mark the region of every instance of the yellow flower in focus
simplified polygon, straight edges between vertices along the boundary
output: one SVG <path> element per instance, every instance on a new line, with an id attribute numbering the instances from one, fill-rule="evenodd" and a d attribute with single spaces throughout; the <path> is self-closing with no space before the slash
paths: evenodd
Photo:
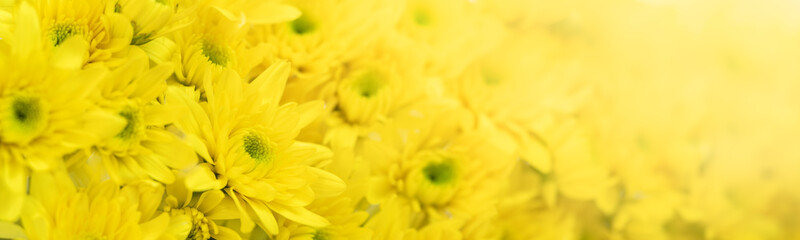
<path id="1" fill-rule="evenodd" d="M 37 9 L 40 18 L 42 43 L 45 49 L 63 48 L 62 44 L 69 39 L 75 37 L 85 40 L 89 47 L 84 54 L 84 63 L 104 63 L 115 67 L 123 57 L 133 35 L 133 31 L 130 22 L 122 15 L 114 12 L 113 5 L 104 0 L 55 1 L 38 0 L 31 2 Z"/>
<path id="2" fill-rule="evenodd" d="M 334 196 L 345 190 L 344 182 L 333 174 L 315 167 L 318 162 L 330 158 L 330 150 L 322 146 L 294 140 L 300 129 L 312 121 L 322 109 L 320 103 L 314 102 L 298 105 L 294 103 L 279 105 L 279 98 L 289 72 L 288 62 L 281 62 L 271 67 L 250 83 L 244 83 L 231 71 L 225 71 L 217 81 L 206 81 L 205 91 L 207 102 L 197 102 L 197 97 L 190 89 L 171 88 L 167 90 L 166 100 L 168 104 L 183 105 L 191 110 L 192 119 L 183 119 L 175 124 L 189 134 L 199 137 L 201 142 L 194 147 L 206 161 L 213 164 L 213 168 L 200 166 L 187 176 L 187 186 L 195 191 L 221 187 L 233 200 L 241 214 L 241 230 L 249 233 L 255 223 L 271 235 L 279 232 L 275 214 L 305 225 L 316 227 L 326 227 L 329 221 L 305 208 L 317 197 Z M 222 187 L 217 178 L 224 183 Z"/>
<path id="3" fill-rule="evenodd" d="M 140 179 L 147 179 L 151 178 L 164 183 L 172 183 L 175 179 L 170 169 L 184 169 L 197 163 L 197 158 L 194 150 L 165 127 L 180 117 L 177 109 L 159 103 L 158 99 L 166 89 L 166 78 L 172 71 L 172 67 L 168 65 L 161 65 L 148 69 L 148 63 L 146 54 L 134 46 L 129 53 L 128 61 L 111 73 L 101 85 L 101 92 L 104 98 L 100 103 L 103 107 L 115 112 L 126 121 L 125 127 L 111 137 L 96 145 L 94 153 L 102 159 L 102 163 L 111 179 L 120 184 Z M 72 156 L 73 159 L 87 159 L 88 155 Z"/>
<path id="4" fill-rule="evenodd" d="M 185 177 L 178 175 L 178 179 L 172 184 L 166 185 L 166 192 L 165 205 L 163 211 L 167 213 L 174 218 L 185 220 L 185 223 L 176 228 L 181 231 L 174 231 L 179 239 L 195 239 L 199 240 L 214 239 L 241 239 L 238 233 L 232 229 L 218 224 L 218 221 L 230 220 L 239 218 L 239 214 L 231 198 L 227 197 L 221 190 L 211 190 L 196 194 L 186 187 Z"/>

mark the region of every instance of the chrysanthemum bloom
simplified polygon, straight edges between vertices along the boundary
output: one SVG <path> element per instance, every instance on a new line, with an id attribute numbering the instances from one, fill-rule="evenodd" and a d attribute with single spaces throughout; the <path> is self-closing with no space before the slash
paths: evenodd
<path id="1" fill-rule="evenodd" d="M 214 166 L 201 166 L 187 176 L 187 186 L 198 191 L 203 186 L 209 188 L 222 188 L 233 200 L 241 214 L 242 231 L 248 232 L 256 223 L 269 234 L 279 234 L 275 214 L 308 226 L 323 227 L 330 223 L 326 219 L 309 211 L 306 207 L 317 197 L 333 196 L 342 192 L 345 187 L 344 182 L 332 174 L 311 165 L 330 157 L 330 150 L 322 146 L 293 140 L 300 129 L 313 120 L 322 109 L 321 103 L 315 102 L 298 105 L 294 103 L 279 105 L 282 90 L 289 73 L 288 63 L 282 62 L 271 67 L 250 83 L 244 83 L 231 71 L 225 71 L 217 81 L 205 81 L 205 94 L 207 101 L 198 102 L 198 95 L 190 89 L 174 87 L 167 90 L 166 103 L 189 107 L 191 116 L 175 123 L 188 134 L 200 137 L 195 147 L 203 158 Z"/>
<path id="2" fill-rule="evenodd" d="M 174 224 L 167 213 L 154 214 L 163 193 L 163 187 L 159 185 L 148 187 L 144 185 L 140 186 L 126 186 L 121 189 L 110 181 L 92 181 L 87 187 L 76 188 L 72 183 L 64 170 L 60 169 L 54 173 L 38 173 L 31 177 L 31 195 L 26 201 L 21 221 L 28 239 L 36 240 L 61 239 L 175 239 L 170 229 Z M 144 188 L 151 188 L 157 191 L 144 190 Z"/>
<path id="3" fill-rule="evenodd" d="M 336 77 L 334 69 L 344 62 L 355 57 L 373 45 L 377 39 L 386 32 L 390 31 L 398 16 L 396 1 L 374 1 L 352 0 L 339 1 L 323 0 L 311 1 L 289 1 L 288 3 L 298 8 L 301 13 L 299 17 L 288 22 L 255 27 L 247 37 L 251 45 L 268 44 L 271 48 L 275 58 L 290 60 L 293 68 L 284 98 L 293 101 L 303 102 L 320 99 L 319 94 L 331 91 L 333 87 L 328 82 Z M 263 70 L 275 61 L 270 59 L 266 59 L 259 67 Z"/>
<path id="4" fill-rule="evenodd" d="M 457 118 L 453 111 L 446 111 L 440 106 L 431 106 L 431 109 L 437 109 L 440 113 L 429 110 L 421 110 L 416 117 L 408 118 L 370 136 L 363 144 L 362 154 L 369 162 L 372 171 L 367 198 L 372 204 L 382 204 L 392 198 L 398 198 L 415 212 L 416 223 L 412 227 L 422 227 L 426 221 L 434 222 L 443 219 L 468 219 L 475 215 L 492 210 L 497 199 L 498 190 L 506 176 L 512 162 L 511 153 L 496 145 L 491 128 L 482 127 L 477 130 L 470 129 L 467 133 L 457 134 L 453 129 Z M 436 126 L 419 120 L 429 118 L 437 120 Z"/>
<path id="5" fill-rule="evenodd" d="M 474 5 L 468 1 L 453 0 L 435 1 L 411 0 L 407 2 L 396 28 L 399 33 L 397 37 L 409 38 L 416 43 L 414 49 L 425 54 L 424 62 L 427 67 L 427 73 L 434 76 L 449 78 L 453 77 L 462 72 L 469 64 L 488 51 L 493 44 L 499 38 L 500 24 L 492 18 L 482 15 Z"/>
<path id="6" fill-rule="evenodd" d="M 0 170 L 2 174 L 0 181 L 0 202 L 4 207 L 0 208 L 0 219 L 11 221 L 17 219 L 26 192 L 29 173 L 33 171 L 46 171 L 60 165 L 64 155 L 89 147 L 102 139 L 112 136 L 124 127 L 125 123 L 123 118 L 95 107 L 90 96 L 107 72 L 104 68 L 79 69 L 83 64 L 82 59 L 60 58 L 64 52 L 56 51 L 52 53 L 53 58 L 47 58 L 48 53 L 41 51 L 40 25 L 34 8 L 23 2 L 14 9 L 13 32 L 0 31 L 3 40 L 0 44 L 0 71 L 4 72 L 0 78 Z M 86 50 L 86 45 L 80 38 L 66 40 L 62 44 L 81 52 Z"/>
<path id="7" fill-rule="evenodd" d="M 208 78 L 213 80 L 220 79 L 219 75 L 225 70 L 236 69 L 237 63 L 239 59 L 236 51 L 242 42 L 235 35 L 240 33 L 232 22 L 228 21 L 220 16 L 208 15 L 209 17 L 202 18 L 194 16 L 197 22 L 179 31 L 174 34 L 174 49 L 163 49 L 174 53 L 172 60 L 175 65 L 175 75 L 178 82 L 184 85 L 190 85 L 202 89 L 204 79 Z M 203 9 L 202 13 L 208 13 L 210 9 Z M 165 53 L 153 53 L 157 56 Z"/>
<path id="8" fill-rule="evenodd" d="M 239 234 L 234 230 L 218 223 L 221 221 L 238 219 L 240 216 L 231 198 L 227 197 L 221 190 L 211 190 L 205 191 L 199 194 L 194 194 L 193 191 L 187 188 L 184 176 L 177 174 L 177 178 L 175 182 L 166 186 L 166 191 L 167 195 L 164 201 L 164 206 L 163 211 L 170 214 L 174 218 L 182 218 L 187 220 L 187 224 L 183 227 L 179 233 L 187 239 L 196 239 L 200 240 L 213 239 L 240 239 Z"/>
<path id="9" fill-rule="evenodd" d="M 45 49 L 59 48 L 69 38 L 75 37 L 84 39 L 88 44 L 85 63 L 102 63 L 115 67 L 123 57 L 131 41 L 133 33 L 129 20 L 124 16 L 114 11 L 114 5 L 107 0 L 82 0 L 76 1 L 60 0 L 54 1 L 38 0 L 31 3 L 36 7 L 41 24 L 40 41 Z"/>
<path id="10" fill-rule="evenodd" d="M 332 112 L 322 121 L 314 124 L 322 125 L 323 129 L 313 128 L 309 130 L 320 131 L 324 134 L 323 142 L 331 146 L 352 148 L 357 144 L 357 140 L 364 137 L 377 125 L 392 118 L 394 114 L 407 110 L 413 103 L 423 101 L 431 96 L 425 93 L 430 89 L 423 74 L 423 67 L 419 61 L 416 54 L 407 54 L 403 52 L 408 45 L 387 39 L 376 47 L 352 60 L 341 71 L 342 76 L 330 84 L 336 87 L 335 92 L 323 94 L 330 104 L 334 104 Z"/>
<path id="11" fill-rule="evenodd" d="M 127 61 L 108 76 L 101 85 L 100 91 L 103 98 L 98 104 L 110 111 L 115 112 L 126 121 L 126 126 L 112 137 L 96 145 L 94 153 L 102 159 L 102 163 L 111 179 L 120 184 L 139 179 L 153 179 L 165 183 L 171 183 L 175 180 L 171 169 L 181 169 L 197 164 L 197 158 L 194 150 L 177 136 L 165 128 L 179 117 L 177 109 L 159 103 L 157 98 L 163 95 L 166 88 L 166 79 L 172 72 L 172 66 L 167 64 L 148 68 L 149 63 L 146 54 L 136 47 L 131 47 Z M 90 156 L 80 154 L 71 158 L 83 161 Z"/>
<path id="12" fill-rule="evenodd" d="M 190 16 L 196 8 L 189 6 L 178 7 L 180 1 L 174 0 L 124 0 L 115 2 L 114 10 L 128 18 L 131 22 L 133 33 L 130 45 L 141 45 L 182 28 L 193 22 Z"/>

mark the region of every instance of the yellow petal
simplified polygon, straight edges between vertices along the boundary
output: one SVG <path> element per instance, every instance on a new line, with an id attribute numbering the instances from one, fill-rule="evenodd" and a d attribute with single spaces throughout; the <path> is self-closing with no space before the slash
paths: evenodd
<path id="1" fill-rule="evenodd" d="M 146 155 L 140 155 L 136 157 L 137 160 L 142 169 L 151 177 L 154 179 L 167 184 L 171 183 L 175 181 L 175 176 L 166 165 L 166 164 L 159 159 L 154 156 L 144 154 Z"/>
<path id="2" fill-rule="evenodd" d="M 205 144 L 201 139 L 196 136 L 192 134 L 187 134 L 184 138 L 184 142 L 194 149 L 195 153 L 196 153 L 201 157 L 207 161 L 211 163 L 212 159 Z"/>
<path id="3" fill-rule="evenodd" d="M 278 234 L 278 227 L 276 219 L 271 210 L 267 207 L 263 201 L 255 200 L 250 200 L 245 198 L 251 208 L 252 208 L 259 220 L 259 224 L 267 233 L 274 234 Z"/>
<path id="4" fill-rule="evenodd" d="M 300 113 L 300 119 L 297 123 L 297 127 L 298 126 L 302 128 L 307 126 L 312 122 L 318 118 L 324 110 L 324 101 L 312 101 L 310 102 L 304 103 L 297 106 L 296 111 Z"/>
<path id="5" fill-rule="evenodd" d="M 24 203 L 25 197 L 25 191 L 12 190 L 6 185 L 20 185 L 14 188 L 20 188 L 24 189 L 26 185 L 26 181 L 21 182 L 5 183 L 0 183 L 0 204 L 0 213 L 0 221 L 16 221 L 18 218 L 21 210 Z"/>
<path id="6" fill-rule="evenodd" d="M 0 238 L 7 239 L 26 239 L 26 237 L 23 229 L 18 225 L 13 223 L 0 221 Z"/>
<path id="7" fill-rule="evenodd" d="M 289 63 L 285 61 L 280 61 L 273 64 L 250 83 L 249 89 L 255 92 L 252 93 L 263 99 L 265 103 L 277 104 L 280 99 L 291 69 Z"/>
<path id="8" fill-rule="evenodd" d="M 143 141 L 142 146 L 151 150 L 155 153 L 153 157 L 168 166 L 175 169 L 182 169 L 193 166 L 197 163 L 197 157 L 192 148 L 186 145 L 169 132 L 161 130 L 147 130 L 147 138 L 153 137 L 157 141 Z"/>
<path id="9" fill-rule="evenodd" d="M 37 12 L 28 2 L 21 2 L 16 12 L 14 20 L 17 29 L 25 29 L 22 31 L 16 31 L 15 41 L 13 45 L 12 51 L 20 56 L 25 57 L 29 56 L 33 52 L 38 50 L 42 47 L 40 32 L 41 34 L 39 19 Z"/>
<path id="10" fill-rule="evenodd" d="M 225 240 L 241 240 L 241 238 L 238 233 L 231 229 L 226 227 L 219 226 L 219 233 L 215 234 L 211 234 L 214 239 Z"/>
<path id="11" fill-rule="evenodd" d="M 277 203 L 266 203 L 268 207 L 276 212 L 281 215 L 291 220 L 296 222 L 314 227 L 324 227 L 329 225 L 329 221 L 326 219 L 302 207 L 291 207 L 287 206 Z"/>
<path id="12" fill-rule="evenodd" d="M 224 190 L 227 194 L 233 200 L 234 204 L 240 213 L 240 223 L 241 221 L 240 231 L 246 233 L 250 232 L 255 226 L 255 224 L 249 216 L 247 212 L 242 205 L 242 203 L 238 195 L 229 188 L 225 188 Z"/>
<path id="13" fill-rule="evenodd" d="M 47 214 L 47 212 L 37 199 L 32 197 L 28 197 L 25 202 L 21 219 L 22 226 L 27 230 L 29 239 L 50 239 L 51 234 L 50 230 L 51 230 L 50 218 Z"/>
<path id="14" fill-rule="evenodd" d="M 199 192 L 214 189 L 218 189 L 224 186 L 216 177 L 211 168 L 210 164 L 201 164 L 191 169 L 187 174 L 185 182 L 187 189 L 194 192 Z"/>
<path id="15" fill-rule="evenodd" d="M 176 239 L 186 239 L 189 234 L 193 228 L 192 222 L 190 217 L 185 215 L 177 215 L 171 217 L 169 223 L 166 233 L 170 235 Z"/>
<path id="16" fill-rule="evenodd" d="M 202 212 L 209 212 L 221 202 L 225 197 L 224 193 L 219 190 L 211 190 L 209 191 L 203 192 L 198 200 L 197 205 L 197 209 Z"/>
<path id="17" fill-rule="evenodd" d="M 163 126 L 173 122 L 173 121 L 179 117 L 178 113 L 180 112 L 180 107 L 173 105 L 149 105 L 145 106 L 143 110 L 145 123 L 148 125 Z"/>
<path id="18" fill-rule="evenodd" d="M 173 68 L 171 64 L 161 64 L 150 69 L 136 79 L 136 87 L 130 95 L 132 97 L 137 97 L 147 101 L 155 100 L 159 96 L 163 95 L 166 88 L 166 79 L 172 74 Z"/>
<path id="19" fill-rule="evenodd" d="M 214 220 L 219 220 L 240 219 L 240 213 L 237 208 L 237 207 L 231 197 L 226 197 L 216 206 L 212 209 L 205 213 L 208 218 Z"/>
<path id="20" fill-rule="evenodd" d="M 85 39 L 80 37 L 73 37 L 69 38 L 54 49 L 51 58 L 51 64 L 57 68 L 66 69 L 80 69 L 88 59 L 89 55 L 89 46 Z"/>
<path id="21" fill-rule="evenodd" d="M 251 8 L 246 8 L 245 10 L 246 22 L 254 24 L 272 24 L 294 20 L 300 16 L 301 12 L 293 6 L 272 2 L 263 2 L 263 3 Z"/>
<path id="22" fill-rule="evenodd" d="M 311 187 L 313 188 L 315 196 L 319 198 L 330 197 L 336 196 L 340 194 L 345 191 L 346 185 L 344 181 L 337 176 L 329 172 L 317 168 L 309 168 L 312 172 L 318 176 L 317 181 L 313 183 Z"/>
<path id="23" fill-rule="evenodd" d="M 173 41 L 168 38 L 164 37 L 159 37 L 149 42 L 138 47 L 145 51 L 149 57 L 151 61 L 157 64 L 171 63 L 174 54 L 176 49 L 176 45 Z"/>
<path id="24" fill-rule="evenodd" d="M 158 239 L 161 235 L 165 233 L 171 224 L 170 217 L 168 213 L 163 213 L 155 218 L 147 222 L 140 224 L 140 227 L 146 231 L 142 231 L 142 235 L 143 234 L 141 239 L 146 240 L 154 240 Z"/>
<path id="25" fill-rule="evenodd" d="M 372 204 L 378 204 L 384 201 L 389 198 L 392 194 L 394 190 L 390 182 L 384 177 L 377 176 L 369 179 L 368 184 L 368 190 L 366 193 L 366 199 Z"/>

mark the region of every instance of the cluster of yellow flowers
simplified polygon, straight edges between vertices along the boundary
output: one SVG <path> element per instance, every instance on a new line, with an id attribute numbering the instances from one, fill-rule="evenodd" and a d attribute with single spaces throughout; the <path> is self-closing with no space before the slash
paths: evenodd
<path id="1" fill-rule="evenodd" d="M 609 1 L 571 0 L 0 0 L 0 239 L 398 239 L 800 239 L 800 153 L 790 150 L 799 140 L 797 103 L 799 47 L 785 47 L 800 43 L 800 19 L 791 18 L 800 7 L 780 1 L 613 0 Z"/>

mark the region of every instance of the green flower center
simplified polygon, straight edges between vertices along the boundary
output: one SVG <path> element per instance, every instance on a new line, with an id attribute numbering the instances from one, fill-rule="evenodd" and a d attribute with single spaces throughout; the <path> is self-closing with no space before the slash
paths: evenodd
<path id="1" fill-rule="evenodd" d="M 77 24 L 70 22 L 61 22 L 63 23 L 58 23 L 51 27 L 50 32 L 50 39 L 54 46 L 58 46 L 70 37 L 77 35 L 81 35 L 85 33 L 85 29 Z"/>
<path id="2" fill-rule="evenodd" d="M 203 55 L 211 62 L 219 66 L 227 66 L 229 62 L 230 58 L 230 54 L 225 47 L 213 43 L 209 41 L 203 41 L 201 49 Z"/>
<path id="3" fill-rule="evenodd" d="M 316 230 L 312 237 L 312 240 L 328 240 L 330 239 L 330 235 L 326 232 L 322 230 Z"/>
<path id="4" fill-rule="evenodd" d="M 423 174 L 426 179 L 430 182 L 437 185 L 442 185 L 450 183 L 454 180 L 456 172 L 452 163 L 448 161 L 444 161 L 442 162 L 432 162 L 427 164 L 423 169 Z"/>
<path id="5" fill-rule="evenodd" d="M 141 119 L 139 113 L 136 109 L 131 108 L 127 108 L 118 114 L 125 119 L 127 123 L 123 130 L 116 135 L 116 137 L 124 140 L 128 140 L 133 138 L 134 136 L 138 134 L 141 123 L 142 125 Z"/>
<path id="6" fill-rule="evenodd" d="M 251 133 L 243 137 L 243 146 L 246 153 L 253 159 L 260 163 L 267 163 L 273 161 L 273 153 L 268 140 L 255 133 Z"/>
<path id="7" fill-rule="evenodd" d="M 306 16 L 308 15 L 303 14 L 297 19 L 291 22 L 290 25 L 293 32 L 299 35 L 303 35 L 311 32 L 315 30 L 316 29 L 316 25 L 311 19 Z"/>
<path id="8" fill-rule="evenodd" d="M 370 71 L 361 76 L 355 83 L 355 87 L 359 94 L 360 95 L 365 98 L 370 98 L 376 95 L 383 86 L 384 85 L 381 80 L 381 76 L 374 71 Z"/>
<path id="9" fill-rule="evenodd" d="M 35 96 L 24 94 L 12 96 L 3 100 L 0 109 L 2 113 L 2 118 L 0 118 L 0 139 L 5 142 L 19 142 L 24 143 L 29 141 L 36 137 L 45 129 L 47 121 L 47 110 L 44 102 L 39 98 Z"/>
<path id="10" fill-rule="evenodd" d="M 501 84 L 502 80 L 501 81 L 502 78 L 497 74 L 490 72 L 483 72 L 482 77 L 483 77 L 483 81 L 486 85 L 491 86 L 497 86 Z"/>
<path id="11" fill-rule="evenodd" d="M 18 97 L 13 101 L 12 106 L 13 111 L 14 115 L 14 119 L 22 126 L 30 127 L 35 126 L 37 122 L 41 120 L 43 114 L 41 111 L 42 109 L 40 100 L 38 98 L 30 97 Z"/>
<path id="12" fill-rule="evenodd" d="M 422 26 L 427 26 L 431 24 L 433 20 L 431 15 L 427 10 L 423 9 L 417 9 L 417 10 L 413 12 L 413 19 L 416 24 Z"/>

